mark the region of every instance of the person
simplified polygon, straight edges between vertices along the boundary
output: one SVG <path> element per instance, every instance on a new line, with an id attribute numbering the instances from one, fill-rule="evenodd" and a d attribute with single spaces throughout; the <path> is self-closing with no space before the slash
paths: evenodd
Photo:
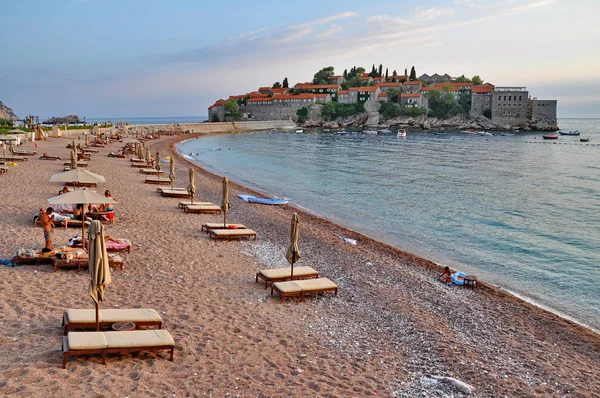
<path id="1" fill-rule="evenodd" d="M 73 211 L 73 218 L 77 220 L 84 221 L 91 221 L 91 219 L 85 215 L 84 211 L 83 210 L 83 204 L 77 204 L 76 208 Z"/>
<path id="2" fill-rule="evenodd" d="M 53 228 L 54 226 L 53 222 L 49 215 L 48 215 L 46 210 L 42 208 L 40 211 L 40 220 L 43 229 L 45 242 L 45 248 L 52 249 Z M 52 211 L 52 208 L 47 208 Z"/>
<path id="3" fill-rule="evenodd" d="M 440 275 L 440 280 L 448 285 L 451 285 L 452 282 L 451 277 L 452 273 L 449 267 L 447 266 L 446 266 L 443 273 L 441 274 Z"/>
<path id="4" fill-rule="evenodd" d="M 114 213 L 114 204 L 112 203 L 101 204 L 101 209 L 102 209 L 107 212 L 106 216 L 107 218 L 110 222 L 110 224 L 114 224 L 114 218 L 115 220 Z M 117 199 L 112 196 L 109 190 L 105 190 L 105 197 L 114 200 L 116 203 Z"/>
<path id="5" fill-rule="evenodd" d="M 66 215 L 62 215 L 54 212 L 54 208 L 50 207 L 46 210 L 46 212 L 51 219 L 53 224 L 56 225 L 57 222 L 61 222 L 64 224 L 64 228 L 67 229 L 68 227 L 68 223 L 71 218 L 70 216 Z"/>

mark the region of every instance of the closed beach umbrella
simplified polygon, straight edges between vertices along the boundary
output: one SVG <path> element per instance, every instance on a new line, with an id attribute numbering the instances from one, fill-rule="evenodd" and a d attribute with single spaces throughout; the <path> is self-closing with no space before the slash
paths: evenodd
<path id="1" fill-rule="evenodd" d="M 82 242 L 83 240 L 85 227 L 84 216 L 85 204 L 113 204 L 118 202 L 97 193 L 91 190 L 82 190 L 78 189 L 64 194 L 53 197 L 48 199 L 49 204 L 82 204 Z"/>
<path id="2" fill-rule="evenodd" d="M 0 144 L 2 146 L 3 152 L 3 157 L 6 158 L 6 145 L 4 141 L 3 140 Z"/>
<path id="3" fill-rule="evenodd" d="M 88 146 L 90 145 L 90 135 L 89 133 L 85 133 L 85 145 Z"/>
<path id="4" fill-rule="evenodd" d="M 226 218 L 227 212 L 230 208 L 229 195 L 229 189 L 228 185 L 229 185 L 227 177 L 224 177 L 222 181 L 223 187 L 223 196 L 221 206 L 221 210 L 223 211 L 224 215 L 224 229 L 226 226 Z"/>
<path id="5" fill-rule="evenodd" d="M 150 152 L 150 148 L 148 147 L 146 147 L 145 160 L 148 165 L 150 164 L 150 159 L 151 155 Z"/>
<path id="6" fill-rule="evenodd" d="M 76 150 L 74 147 L 71 152 L 71 168 L 72 170 L 77 169 L 77 157 Z"/>
<path id="7" fill-rule="evenodd" d="M 187 188 L 187 192 L 189 193 L 190 197 L 191 204 L 193 204 L 193 198 L 196 192 L 195 181 L 195 174 L 194 169 L 190 166 L 189 173 L 189 184 Z"/>
<path id="8" fill-rule="evenodd" d="M 298 246 L 299 226 L 299 219 L 297 213 L 293 213 L 291 221 L 290 246 L 289 244 L 286 254 L 286 258 L 291 264 L 291 280 L 293 280 L 293 270 L 294 264 L 300 257 L 300 251 Z"/>
<path id="9" fill-rule="evenodd" d="M 161 171 L 160 160 L 160 155 L 158 150 L 156 153 L 155 168 L 157 171 L 157 177 L 159 177 Z"/>
<path id="10" fill-rule="evenodd" d="M 104 237 L 104 229 L 100 221 L 94 220 L 91 224 L 88 230 L 89 240 L 89 270 L 90 274 L 89 293 L 95 303 L 96 325 L 96 330 L 100 331 L 99 322 L 99 302 L 104 301 L 106 288 L 111 282 L 111 278 L 108 257 Z"/>
<path id="11" fill-rule="evenodd" d="M 9 152 L 14 155 L 14 149 L 13 142 L 11 139 L 9 146 Z"/>
<path id="12" fill-rule="evenodd" d="M 171 184 L 171 189 L 173 189 L 174 182 L 175 176 L 175 167 L 173 157 L 170 157 L 170 172 L 169 177 Z"/>

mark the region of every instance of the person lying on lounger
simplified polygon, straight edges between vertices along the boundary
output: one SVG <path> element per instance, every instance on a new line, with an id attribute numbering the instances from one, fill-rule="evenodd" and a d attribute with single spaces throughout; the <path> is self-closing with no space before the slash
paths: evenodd
<path id="1" fill-rule="evenodd" d="M 67 264 L 72 259 L 88 259 L 88 253 L 84 250 L 80 248 L 73 248 L 66 246 L 60 246 L 53 249 L 43 248 L 42 251 L 42 257 L 50 257 L 55 256 L 60 259 L 67 260 Z"/>
<path id="2" fill-rule="evenodd" d="M 443 273 L 439 275 L 441 281 L 447 284 L 447 285 L 451 285 L 452 283 L 451 277 L 452 273 L 449 267 L 447 266 L 446 266 Z"/>

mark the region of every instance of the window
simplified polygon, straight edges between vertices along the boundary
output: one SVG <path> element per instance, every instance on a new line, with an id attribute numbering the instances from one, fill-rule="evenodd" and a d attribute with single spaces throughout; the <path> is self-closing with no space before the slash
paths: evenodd
<path id="1" fill-rule="evenodd" d="M 505 94 L 504 99 L 505 102 L 507 100 L 507 96 Z"/>
<path id="2" fill-rule="evenodd" d="M 519 96 L 519 101 L 522 101 L 522 96 Z"/>
<path id="3" fill-rule="evenodd" d="M 501 96 L 500 97 L 499 95 L 498 100 L 501 101 Z"/>
<path id="4" fill-rule="evenodd" d="M 508 100 L 511 101 L 512 101 L 512 96 L 509 96 Z"/>

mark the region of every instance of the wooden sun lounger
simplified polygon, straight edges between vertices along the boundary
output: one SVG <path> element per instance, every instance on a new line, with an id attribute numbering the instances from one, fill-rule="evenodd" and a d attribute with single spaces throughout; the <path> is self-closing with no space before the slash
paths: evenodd
<path id="1" fill-rule="evenodd" d="M 165 185 L 170 185 L 171 183 L 170 179 L 169 178 L 159 177 L 147 177 L 145 181 L 146 184 Z"/>
<path id="2" fill-rule="evenodd" d="M 19 151 L 15 150 L 13 154 L 19 156 L 33 156 L 37 154 L 37 151 Z"/>
<path id="3" fill-rule="evenodd" d="M 131 157 L 130 162 L 135 163 L 145 163 L 145 160 L 143 159 L 132 158 Z"/>
<path id="4" fill-rule="evenodd" d="M 176 198 L 188 197 L 190 196 L 186 189 L 180 188 L 168 189 L 164 189 L 160 188 L 156 190 L 159 192 L 161 196 L 166 197 L 178 197 Z"/>
<path id="5" fill-rule="evenodd" d="M 92 153 L 98 153 L 99 151 L 100 150 L 92 149 L 85 148 L 84 147 L 83 152 Z"/>
<path id="6" fill-rule="evenodd" d="M 105 327 L 110 326 L 114 323 L 119 322 L 131 322 L 135 323 L 136 327 L 156 327 L 162 330 L 162 319 L 158 312 L 153 309 L 143 308 L 134 308 L 132 309 L 100 309 L 99 314 L 100 327 Z M 70 329 L 75 328 L 96 328 L 95 309 L 68 309 L 64 312 L 62 324 L 64 327 L 64 335 L 67 335 Z"/>
<path id="7" fill-rule="evenodd" d="M 160 329 L 158 330 L 146 330 L 95 332 L 70 332 L 67 336 L 63 336 L 62 349 L 62 369 L 66 368 L 67 357 L 81 355 L 98 354 L 102 354 L 102 363 L 106 365 L 106 354 L 111 353 L 125 354 L 131 352 L 147 351 L 170 350 L 170 354 L 169 361 L 173 360 L 175 343 L 173 338 L 169 332 L 165 330 Z"/>
<path id="8" fill-rule="evenodd" d="M 88 163 L 86 162 L 77 162 L 77 167 L 87 167 L 88 165 Z M 66 162 L 62 165 L 66 166 L 70 166 L 71 164 L 70 162 Z"/>
<path id="9" fill-rule="evenodd" d="M 91 183 L 79 182 L 80 183 L 73 182 L 67 182 L 63 185 L 69 186 L 73 186 L 77 185 L 81 187 L 97 187 L 97 183 Z"/>
<path id="10" fill-rule="evenodd" d="M 106 146 L 102 144 L 93 143 L 89 146 L 96 147 L 100 147 L 104 148 Z"/>
<path id="11" fill-rule="evenodd" d="M 230 224 L 228 223 L 224 225 L 223 223 L 206 223 L 202 225 L 201 230 L 206 231 L 207 233 L 211 230 L 216 229 L 245 229 L 246 227 L 245 225 L 241 224 Z"/>
<path id="12" fill-rule="evenodd" d="M 0 160 L 9 161 L 16 161 L 14 162 L 21 161 L 25 161 L 29 160 L 25 157 L 23 156 L 0 156 Z"/>
<path id="13" fill-rule="evenodd" d="M 180 201 L 178 205 L 178 207 L 182 209 L 186 206 L 191 205 L 214 205 L 210 202 L 206 202 L 196 201 L 187 200 L 185 201 Z"/>
<path id="14" fill-rule="evenodd" d="M 3 174 L 8 172 L 8 166 L 0 166 L 0 174 Z"/>
<path id="15" fill-rule="evenodd" d="M 12 258 L 12 262 L 18 265 L 33 265 L 37 266 L 45 264 L 53 264 L 53 258 L 51 257 L 42 257 L 40 254 L 39 256 L 33 257 L 14 257 Z"/>
<path id="16" fill-rule="evenodd" d="M 131 167 L 134 168 L 139 168 L 143 169 L 148 168 L 148 165 L 145 163 L 131 163 Z M 155 169 L 151 169 L 155 172 L 157 171 Z"/>
<path id="17" fill-rule="evenodd" d="M 336 297 L 338 290 L 338 286 L 333 282 L 327 278 L 319 278 L 315 279 L 311 279 L 280 282 L 276 282 L 272 284 L 271 295 L 276 292 L 280 295 L 282 303 L 286 297 L 300 296 L 302 302 L 305 295 L 310 294 L 331 291 L 335 292 Z"/>
<path id="18" fill-rule="evenodd" d="M 256 275 L 256 281 L 257 283 L 259 278 L 263 280 L 265 284 L 265 290 L 269 283 L 273 283 L 283 281 L 290 280 L 291 266 L 286 268 L 268 269 L 259 271 Z M 319 272 L 308 266 L 304 266 L 302 267 L 294 267 L 294 271 L 293 280 L 301 279 L 318 278 Z"/>
<path id="19" fill-rule="evenodd" d="M 40 159 L 45 160 L 61 160 L 61 157 L 59 156 L 55 156 L 48 155 L 44 156 L 40 156 Z"/>
<path id="20" fill-rule="evenodd" d="M 53 272 L 56 272 L 58 267 L 70 268 L 74 268 L 76 267 L 79 272 L 83 269 L 87 269 L 89 265 L 89 261 L 87 258 L 77 259 L 76 258 L 70 259 L 67 263 L 67 260 L 59 259 L 56 257 L 52 257 L 53 261 Z M 109 255 L 109 266 L 112 268 L 119 267 L 122 271 L 124 268 L 124 261 L 122 257 L 117 254 Z"/>
<path id="21" fill-rule="evenodd" d="M 207 214 L 220 214 L 222 209 L 218 206 L 213 204 L 203 205 L 199 205 L 193 204 L 195 205 L 187 205 L 183 207 L 184 212 L 188 213 Z"/>
<path id="22" fill-rule="evenodd" d="M 237 239 L 241 239 L 253 237 L 255 240 L 257 237 L 257 233 L 250 229 L 246 228 L 244 229 L 213 229 L 208 232 L 212 239 L 224 239 L 228 240 Z"/>
<path id="23" fill-rule="evenodd" d="M 152 174 L 156 175 L 157 174 L 164 174 L 164 171 L 157 171 L 156 169 L 150 168 L 144 168 L 140 169 L 140 172 L 144 174 Z M 134 164 L 132 164 L 132 167 L 135 167 Z M 147 167 L 146 165 L 145 167 Z"/>

